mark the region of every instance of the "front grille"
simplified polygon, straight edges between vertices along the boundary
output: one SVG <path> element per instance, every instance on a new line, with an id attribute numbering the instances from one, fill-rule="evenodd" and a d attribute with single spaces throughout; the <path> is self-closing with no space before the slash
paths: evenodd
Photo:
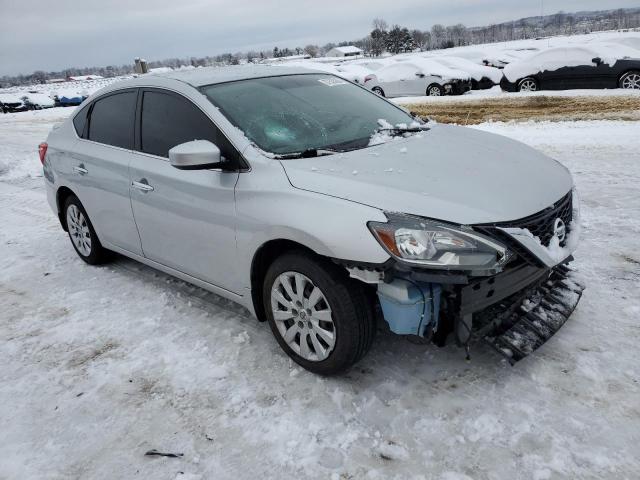
<path id="1" fill-rule="evenodd" d="M 569 232 L 573 213 L 572 196 L 572 192 L 570 192 L 552 206 L 533 215 L 517 220 L 483 225 L 479 227 L 488 228 L 494 227 L 509 228 L 518 228 L 525 229 L 531 232 L 534 236 L 538 237 L 543 245 L 548 246 L 554 235 L 554 226 L 556 219 L 560 218 L 565 223 L 567 235 Z M 564 247 L 564 241 L 560 244 Z"/>

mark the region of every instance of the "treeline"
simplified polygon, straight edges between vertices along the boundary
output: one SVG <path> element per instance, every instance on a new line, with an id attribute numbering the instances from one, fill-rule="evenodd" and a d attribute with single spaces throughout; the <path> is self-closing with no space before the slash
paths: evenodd
<path id="1" fill-rule="evenodd" d="M 361 39 L 301 47 L 275 47 L 270 50 L 228 53 L 213 56 L 174 58 L 147 62 L 150 68 L 164 67 L 233 65 L 250 62 L 258 63 L 268 58 L 277 58 L 301 55 L 312 57 L 321 57 L 336 46 L 354 45 L 362 49 L 365 55 L 378 56 L 388 52 L 393 54 L 418 50 L 423 51 L 461 46 L 563 35 L 581 34 L 609 30 L 640 29 L 640 8 L 632 8 L 590 12 L 568 13 L 561 12 L 551 15 L 525 18 L 514 21 L 480 27 L 467 27 L 462 24 L 446 26 L 437 23 L 427 30 L 409 29 L 399 25 L 391 25 L 384 19 L 378 18 L 374 20 L 369 35 Z M 93 74 L 109 77 L 133 74 L 133 63 L 128 65 L 97 67 L 71 68 L 55 72 L 36 71 L 28 75 L 4 76 L 0 78 L 0 87 L 45 83 L 49 79 Z"/>

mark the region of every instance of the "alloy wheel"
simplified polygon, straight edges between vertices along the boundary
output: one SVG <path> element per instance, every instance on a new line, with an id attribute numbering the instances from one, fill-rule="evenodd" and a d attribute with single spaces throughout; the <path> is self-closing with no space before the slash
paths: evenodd
<path id="1" fill-rule="evenodd" d="M 273 284 L 271 291 L 271 305 L 274 321 L 281 336 L 288 346 L 298 355 L 307 361 L 318 362 L 326 359 L 335 347 L 336 339 L 336 330 L 332 315 L 332 311 L 324 294 L 310 279 L 301 273 L 288 271 L 279 275 Z"/>
<path id="2" fill-rule="evenodd" d="M 428 96 L 441 96 L 441 91 L 440 87 L 436 86 L 433 86 L 429 88 Z"/>
<path id="3" fill-rule="evenodd" d="M 77 250 L 84 256 L 87 257 L 91 254 L 91 248 L 92 246 L 90 230 L 86 219 L 83 213 L 77 206 L 72 204 L 68 206 L 66 217 L 69 234 L 72 241 Z"/>
<path id="4" fill-rule="evenodd" d="M 640 89 L 640 73 L 632 73 L 625 76 L 622 81 L 622 89 Z"/>
<path id="5" fill-rule="evenodd" d="M 536 82 L 532 79 L 524 79 L 520 84 L 520 91 L 529 92 L 533 91 L 537 91 L 537 86 Z"/>

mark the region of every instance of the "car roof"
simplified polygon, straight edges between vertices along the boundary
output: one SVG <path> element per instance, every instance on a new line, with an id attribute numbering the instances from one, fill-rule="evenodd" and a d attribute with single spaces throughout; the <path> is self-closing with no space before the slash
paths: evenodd
<path id="1" fill-rule="evenodd" d="M 322 72 L 301 67 L 290 67 L 284 68 L 279 66 L 265 65 L 242 65 L 240 66 L 206 67 L 198 68 L 187 70 L 176 70 L 164 73 L 154 73 L 142 75 L 134 79 L 116 83 L 120 88 L 127 86 L 153 85 L 154 83 L 163 84 L 163 80 L 176 80 L 190 85 L 197 88 L 202 86 L 248 79 L 301 74 L 317 74 Z"/>

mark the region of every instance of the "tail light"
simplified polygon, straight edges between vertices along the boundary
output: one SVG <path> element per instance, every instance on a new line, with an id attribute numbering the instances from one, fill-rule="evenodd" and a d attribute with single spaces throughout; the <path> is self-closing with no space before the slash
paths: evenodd
<path id="1" fill-rule="evenodd" d="M 44 165 L 46 153 L 47 152 L 48 144 L 45 142 L 39 144 L 38 149 L 39 157 L 42 164 Z"/>
<path id="2" fill-rule="evenodd" d="M 374 75 L 366 75 L 364 79 L 364 83 L 368 83 L 366 82 L 373 80 L 375 78 Z"/>

